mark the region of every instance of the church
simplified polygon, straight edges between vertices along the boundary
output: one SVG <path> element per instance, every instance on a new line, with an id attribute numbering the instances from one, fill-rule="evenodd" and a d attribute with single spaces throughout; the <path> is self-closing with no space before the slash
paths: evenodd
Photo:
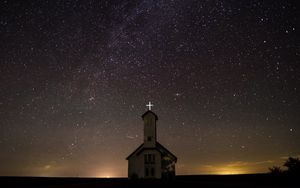
<path id="1" fill-rule="evenodd" d="M 152 105 L 150 101 L 146 106 L 150 108 L 142 116 L 144 127 L 144 142 L 125 159 L 128 160 L 128 178 L 131 179 L 143 178 L 146 179 L 171 179 L 175 178 L 175 164 L 177 161 L 177 157 L 173 154 L 157 141 L 157 134 L 156 129 L 158 117 L 155 113 L 151 111 Z"/>

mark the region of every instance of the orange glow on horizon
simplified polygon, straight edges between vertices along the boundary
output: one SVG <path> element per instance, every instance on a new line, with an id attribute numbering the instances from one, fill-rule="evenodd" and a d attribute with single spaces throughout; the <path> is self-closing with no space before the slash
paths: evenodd
<path id="1" fill-rule="evenodd" d="M 95 174 L 94 177 L 103 178 L 110 178 L 121 177 L 117 175 L 119 174 L 112 169 L 108 168 L 103 168 L 105 169 L 98 170 L 93 174 Z"/>
<path id="2" fill-rule="evenodd" d="M 216 173 L 214 174 L 221 175 L 233 175 L 237 174 L 235 175 L 242 174 L 246 174 L 250 173 L 243 169 L 229 169 L 223 168 L 225 169 L 217 169 Z"/>
<path id="3" fill-rule="evenodd" d="M 215 165 L 204 165 L 201 167 L 200 167 L 202 171 L 207 173 L 208 174 L 226 175 L 241 174 L 260 173 L 266 171 L 267 167 L 274 163 L 275 162 L 270 160 L 268 161 L 262 161 L 250 162 L 236 161 L 228 163 Z"/>
<path id="4" fill-rule="evenodd" d="M 98 173 L 100 174 L 96 174 L 95 177 L 102 178 L 110 178 L 119 177 L 117 176 L 112 173 Z"/>

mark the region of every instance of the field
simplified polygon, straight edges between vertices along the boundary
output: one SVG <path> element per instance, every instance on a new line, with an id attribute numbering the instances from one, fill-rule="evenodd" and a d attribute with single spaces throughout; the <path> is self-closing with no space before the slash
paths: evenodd
<path id="1" fill-rule="evenodd" d="M 279 188 L 290 187 L 300 187 L 299 181 L 295 178 L 279 176 L 274 176 L 267 174 L 253 174 L 251 175 L 205 175 L 183 176 L 177 176 L 175 180 L 170 181 L 156 180 L 140 180 L 130 181 L 125 178 L 71 178 L 37 177 L 0 177 L 1 184 L 6 186 L 0 186 L 3 187 L 18 187 L 27 188 L 31 187 L 36 188 L 84 188 L 95 188 L 102 187 L 100 188 L 129 187 L 166 187 L 173 186 L 186 187 L 219 188 L 227 188 L 231 187 L 235 188 L 239 187 L 248 188 L 261 188 L 265 187 L 268 188 L 275 187 Z"/>

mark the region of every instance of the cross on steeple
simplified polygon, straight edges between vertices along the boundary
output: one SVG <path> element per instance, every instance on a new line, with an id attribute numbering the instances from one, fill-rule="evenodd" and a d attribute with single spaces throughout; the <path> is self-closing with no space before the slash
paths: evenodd
<path id="1" fill-rule="evenodd" d="M 149 101 L 150 102 L 146 105 L 149 109 L 150 111 L 151 109 L 151 107 L 155 106 Z"/>

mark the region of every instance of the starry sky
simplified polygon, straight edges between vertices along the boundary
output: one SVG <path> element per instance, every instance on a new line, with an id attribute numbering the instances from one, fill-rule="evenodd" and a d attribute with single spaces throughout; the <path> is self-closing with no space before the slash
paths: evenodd
<path id="1" fill-rule="evenodd" d="M 145 0 L 122 0 L 110 1 L 72 0 L 56 1 L 52 0 L 10 1 L 2 0 L 0 4 L 0 154 L 0 175 L 28 176 L 127 177 L 127 162 L 125 158 L 143 142 L 143 124 L 141 116 L 147 109 L 145 105 L 150 101 L 154 103 L 153 111 L 158 115 L 158 141 L 178 157 L 176 169 L 177 174 L 231 174 L 267 172 L 269 167 L 282 164 L 287 156 L 300 156 L 300 96 L 300 85 L 299 8 L 295 1 L 281 0 L 276 1 L 204 0 L 167 1 Z"/>

